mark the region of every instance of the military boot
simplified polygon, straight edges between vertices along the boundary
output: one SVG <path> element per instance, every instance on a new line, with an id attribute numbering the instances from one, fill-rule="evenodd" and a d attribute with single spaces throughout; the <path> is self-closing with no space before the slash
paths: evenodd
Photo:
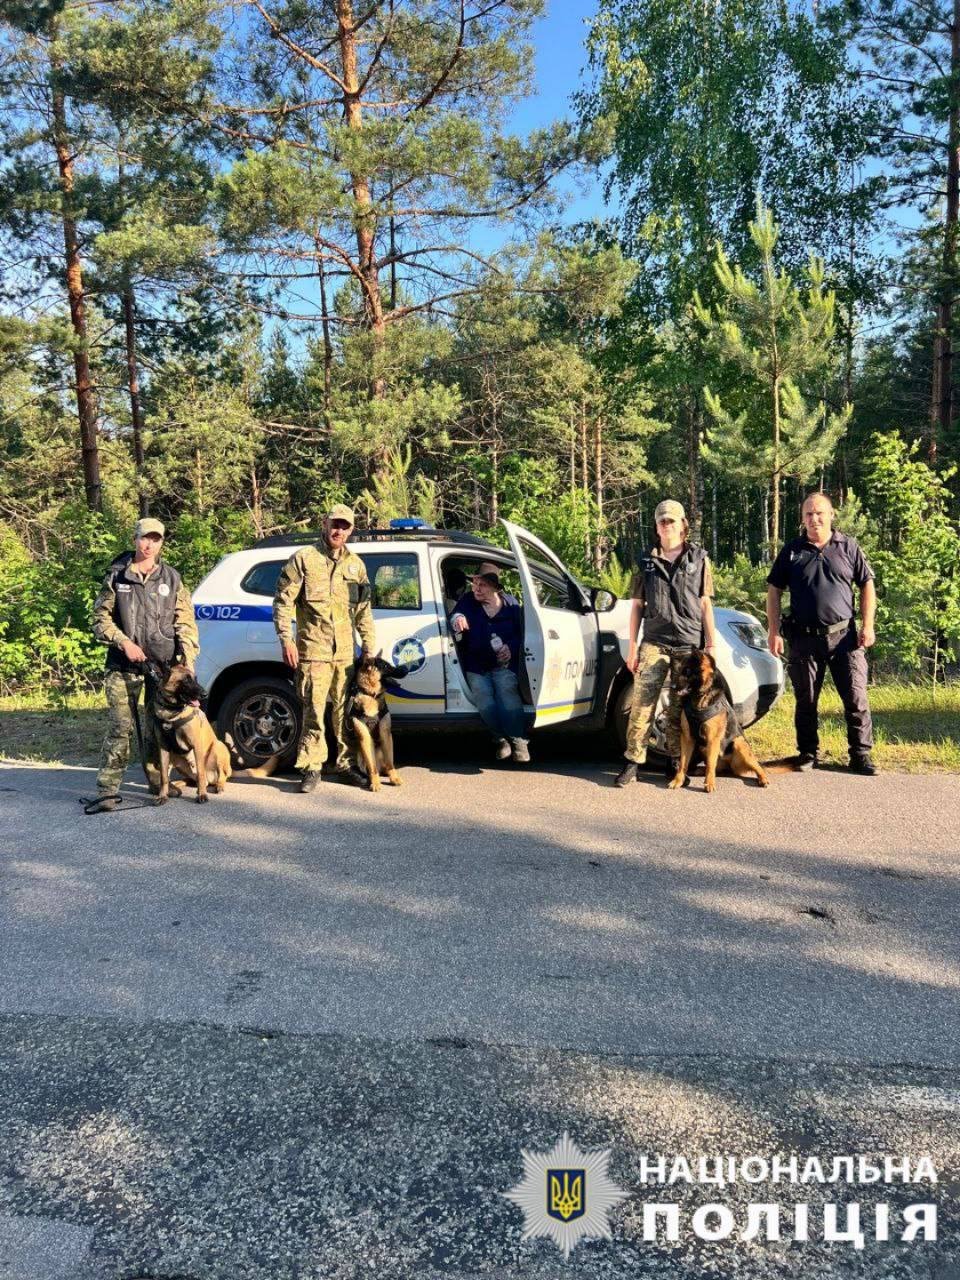
<path id="1" fill-rule="evenodd" d="M 322 775 L 319 769 L 313 770 L 304 770 L 299 789 L 301 793 L 308 794 L 316 791 L 322 780 Z"/>
<path id="2" fill-rule="evenodd" d="M 632 761 L 627 760 L 614 782 L 614 786 L 620 788 L 626 787 L 637 779 L 638 767 L 636 763 Z"/>

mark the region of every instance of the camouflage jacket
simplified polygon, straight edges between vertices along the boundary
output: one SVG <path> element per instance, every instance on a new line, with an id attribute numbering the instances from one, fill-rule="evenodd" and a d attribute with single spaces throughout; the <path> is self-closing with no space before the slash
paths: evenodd
<path id="1" fill-rule="evenodd" d="M 363 652 L 372 655 L 375 648 L 375 632 L 372 614 L 370 585 L 363 560 L 346 547 L 335 560 L 324 543 L 299 549 L 286 563 L 278 580 L 273 610 L 275 627 L 281 642 L 291 642 L 294 616 L 297 624 L 297 645 L 301 657 L 308 660 L 323 660 L 348 664 L 354 661 L 354 629 L 359 634 Z"/>
<path id="2" fill-rule="evenodd" d="M 150 658 L 160 661 L 171 661 L 177 653 L 182 653 L 186 662 L 193 666 L 199 651 L 199 637 L 191 598 L 178 573 L 164 561 L 159 561 L 149 577 L 144 578 L 132 568 L 133 553 L 127 552 L 117 558 L 110 567 L 93 607 L 92 627 L 95 639 L 108 646 L 106 668 L 127 671 L 136 669 L 123 653 L 122 644 L 126 639 L 138 644 Z"/>

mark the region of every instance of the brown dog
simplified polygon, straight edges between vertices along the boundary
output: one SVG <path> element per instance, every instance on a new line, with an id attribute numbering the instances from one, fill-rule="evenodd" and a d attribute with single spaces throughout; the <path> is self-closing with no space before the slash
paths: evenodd
<path id="1" fill-rule="evenodd" d="M 177 664 L 160 670 L 161 679 L 152 703 L 159 744 L 161 785 L 156 804 L 164 804 L 171 794 L 180 795 L 179 789 L 170 785 L 170 767 L 175 767 L 185 780 L 197 787 L 196 803 L 207 803 L 209 791 L 221 793 L 232 774 L 230 753 L 226 745 L 217 738 L 200 704 L 204 691 L 186 665 Z"/>
<path id="2" fill-rule="evenodd" d="M 346 722 L 349 740 L 354 752 L 356 765 L 366 772 L 369 789 L 376 791 L 381 788 L 380 775 L 383 771 L 393 786 L 402 786 L 402 780 L 394 764 L 391 718 L 383 686 L 384 677 L 399 679 L 408 673 L 407 666 L 393 667 L 378 656 L 362 658 L 356 665 L 349 690 L 346 711 Z"/>
<path id="3" fill-rule="evenodd" d="M 668 786 L 672 789 L 683 787 L 697 749 L 703 755 L 706 770 L 705 791 L 714 792 L 718 764 L 721 760 L 735 776 L 744 777 L 754 773 L 761 787 L 769 786 L 769 779 L 743 735 L 735 713 L 727 698 L 712 655 L 696 649 L 682 664 L 673 695 L 681 700 L 681 751 L 679 768 Z"/>

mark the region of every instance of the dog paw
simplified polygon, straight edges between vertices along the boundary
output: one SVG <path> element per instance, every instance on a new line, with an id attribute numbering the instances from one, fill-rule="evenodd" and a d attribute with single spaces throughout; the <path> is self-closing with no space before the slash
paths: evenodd
<path id="1" fill-rule="evenodd" d="M 175 784 L 170 783 L 169 792 L 169 796 L 172 798 L 177 798 L 181 797 L 183 793 L 181 788 Z"/>
<path id="2" fill-rule="evenodd" d="M 218 784 L 211 784 L 209 788 L 210 792 L 216 794 L 220 794 L 224 789 L 222 785 Z"/>
<path id="3" fill-rule="evenodd" d="M 709 793 L 713 793 L 716 789 L 716 785 L 715 781 L 711 780 L 707 780 L 705 783 L 704 790 Z"/>
<path id="4" fill-rule="evenodd" d="M 374 792 L 377 792 L 381 790 L 381 783 L 379 777 L 375 777 L 369 780 L 369 789 Z"/>
<path id="5" fill-rule="evenodd" d="M 668 789 L 678 789 L 682 787 L 684 782 L 684 777 L 680 774 L 676 774 L 668 784 Z"/>
<path id="6" fill-rule="evenodd" d="M 196 804 L 202 804 L 207 803 L 209 798 L 207 794 L 198 794 L 196 798 Z"/>
<path id="7" fill-rule="evenodd" d="M 758 785 L 761 787 L 767 787 L 770 785 L 769 778 L 765 775 L 758 778 Z"/>
<path id="8" fill-rule="evenodd" d="M 398 772 L 394 770 L 388 773 L 388 779 L 393 786 L 402 786 L 402 779 Z"/>
<path id="9" fill-rule="evenodd" d="M 154 800 L 154 806 L 160 806 L 166 804 L 169 796 L 162 795 L 158 795 Z"/>

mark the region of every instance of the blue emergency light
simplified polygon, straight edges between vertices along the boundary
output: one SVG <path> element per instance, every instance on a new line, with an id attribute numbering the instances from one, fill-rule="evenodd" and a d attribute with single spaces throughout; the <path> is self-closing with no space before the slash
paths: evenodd
<path id="1" fill-rule="evenodd" d="M 389 521 L 389 528 L 397 530 L 414 530 L 426 527 L 426 522 L 423 518 L 415 517 L 406 517 L 402 518 L 394 518 Z"/>

